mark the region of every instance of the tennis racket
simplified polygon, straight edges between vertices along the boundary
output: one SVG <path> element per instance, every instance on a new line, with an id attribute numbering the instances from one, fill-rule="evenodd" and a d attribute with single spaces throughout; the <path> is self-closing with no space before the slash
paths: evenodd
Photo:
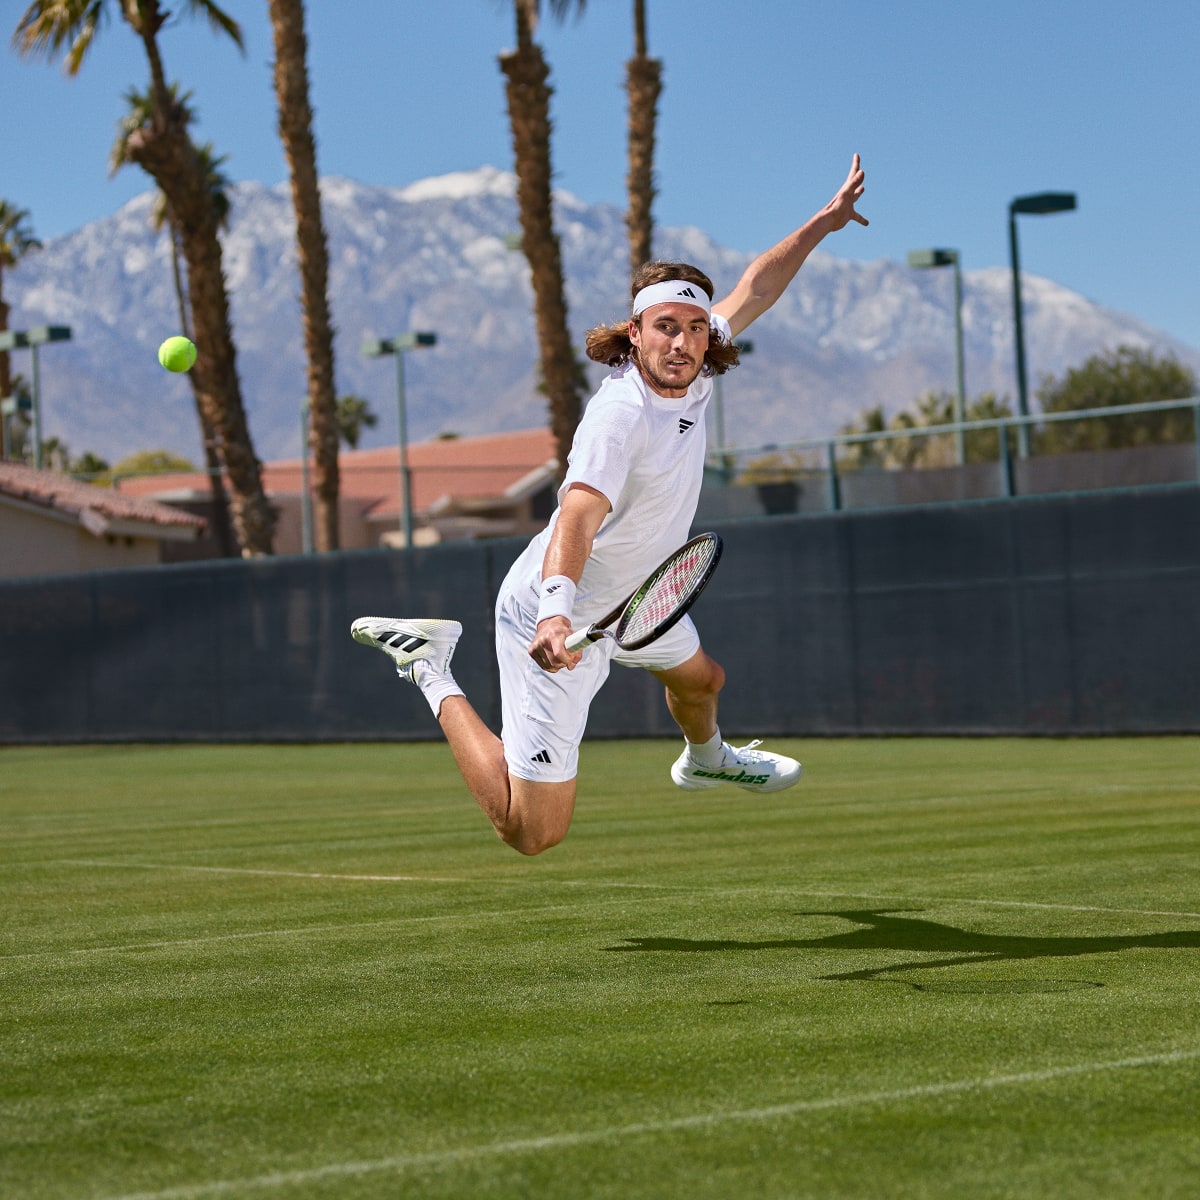
<path id="1" fill-rule="evenodd" d="M 716 568 L 722 551 L 722 541 L 718 534 L 707 532 L 692 539 L 662 562 L 637 590 L 609 613 L 586 629 L 572 632 L 565 641 L 567 651 L 581 651 L 604 637 L 612 637 L 621 649 L 632 650 L 646 646 L 674 626 L 703 591 Z"/>

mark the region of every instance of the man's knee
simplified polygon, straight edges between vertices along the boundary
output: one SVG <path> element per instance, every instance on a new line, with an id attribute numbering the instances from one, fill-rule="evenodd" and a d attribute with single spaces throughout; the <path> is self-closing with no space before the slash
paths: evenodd
<path id="1" fill-rule="evenodd" d="M 726 677 L 723 668 L 714 660 L 708 657 L 702 650 L 696 656 L 679 668 L 659 674 L 659 678 L 664 682 L 669 692 L 682 701 L 689 703 L 701 702 L 716 696 L 724 686 Z"/>
<path id="2" fill-rule="evenodd" d="M 541 783 L 510 777 L 511 793 L 509 809 L 505 821 L 496 825 L 497 833 L 505 843 L 523 855 L 535 856 L 560 843 L 565 837 L 572 819 L 576 787 L 574 779 L 563 783 Z"/>
<path id="3" fill-rule="evenodd" d="M 498 828 L 497 833 L 504 842 L 522 855 L 529 856 L 536 856 L 558 844 L 565 836 L 565 830 L 557 831 L 534 829 L 524 826 Z"/>

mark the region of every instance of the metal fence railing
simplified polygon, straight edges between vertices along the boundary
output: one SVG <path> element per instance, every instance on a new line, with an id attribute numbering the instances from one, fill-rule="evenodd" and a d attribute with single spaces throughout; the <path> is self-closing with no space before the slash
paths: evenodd
<path id="1" fill-rule="evenodd" d="M 1191 443 L 1175 443 L 1166 478 L 1147 454 L 1145 479 L 1136 479 L 1136 472 L 1122 471 L 1113 486 L 1126 486 L 1131 483 L 1190 482 L 1200 480 L 1200 395 L 1186 398 L 1026 416 L 1006 415 L 972 421 L 886 429 L 746 447 L 717 447 L 709 452 L 710 473 L 728 485 L 753 484 L 769 492 L 773 486 L 781 492 L 815 486 L 822 498 L 806 507 L 821 511 L 839 511 L 846 506 L 846 481 L 870 470 L 917 475 L 937 471 L 967 475 L 974 469 L 976 496 L 965 495 L 962 488 L 948 487 L 940 499 L 1011 497 L 1032 492 L 1074 490 L 1054 483 L 1056 477 L 1071 475 L 1068 470 L 1055 471 L 1055 461 L 1070 456 L 1062 453 L 1025 456 L 1014 453 L 1015 431 L 1069 423 L 1103 421 L 1183 410 L 1191 412 Z M 954 440 L 960 447 L 968 434 L 995 434 L 994 458 L 937 467 L 864 467 L 846 462 L 849 451 L 917 441 Z M 1096 455 L 1119 455 L 1121 450 L 1097 450 Z M 1137 450 L 1166 449 L 1162 445 L 1133 447 Z M 798 511 L 784 502 L 780 511 Z M 1189 452 L 1179 453 L 1181 446 L 1190 446 Z"/>

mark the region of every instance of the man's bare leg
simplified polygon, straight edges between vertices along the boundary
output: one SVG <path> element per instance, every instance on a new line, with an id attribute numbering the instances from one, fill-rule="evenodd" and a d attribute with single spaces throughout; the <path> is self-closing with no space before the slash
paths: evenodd
<path id="1" fill-rule="evenodd" d="M 673 718 L 679 726 L 688 742 L 699 745 L 708 742 L 717 732 L 718 695 L 725 682 L 724 669 L 701 649 L 683 664 L 665 671 L 651 672 L 665 685 L 667 706 Z"/>
<path id="2" fill-rule="evenodd" d="M 502 840 L 523 854 L 536 855 L 563 840 L 574 812 L 575 780 L 559 783 L 535 782 L 509 775 L 502 742 L 483 722 L 450 674 L 450 661 L 462 629 L 460 623 L 441 619 L 361 617 L 352 624 L 351 633 L 356 641 L 384 652 L 394 662 L 401 677 L 418 686 L 440 724 L 468 788 Z"/>
<path id="3" fill-rule="evenodd" d="M 464 696 L 448 696 L 441 704 L 438 719 L 464 780 L 472 794 L 502 840 L 524 855 L 536 855 L 558 843 L 565 837 L 572 818 L 576 791 L 576 780 L 559 783 L 536 782 L 509 775 L 502 742 L 485 724 Z"/>
<path id="4" fill-rule="evenodd" d="M 792 786 L 800 779 L 802 767 L 796 760 L 756 749 L 758 740 L 736 750 L 724 743 L 717 720 L 718 696 L 725 679 L 723 668 L 699 649 L 688 661 L 673 669 L 654 673 L 665 686 L 669 711 L 683 733 L 687 743 L 684 752 L 672 767 L 671 774 L 676 785 L 687 790 L 706 790 L 727 783 L 750 791 L 773 791 Z"/>

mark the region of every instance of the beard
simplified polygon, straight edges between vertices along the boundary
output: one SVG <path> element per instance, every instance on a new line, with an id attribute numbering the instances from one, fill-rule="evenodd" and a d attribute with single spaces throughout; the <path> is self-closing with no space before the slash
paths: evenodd
<path id="1" fill-rule="evenodd" d="M 691 386 L 699 376 L 704 365 L 702 360 L 695 367 L 692 373 L 685 379 L 668 379 L 656 371 L 648 367 L 640 353 L 635 350 L 633 356 L 633 362 L 646 381 L 656 389 L 667 391 L 685 389 Z"/>

